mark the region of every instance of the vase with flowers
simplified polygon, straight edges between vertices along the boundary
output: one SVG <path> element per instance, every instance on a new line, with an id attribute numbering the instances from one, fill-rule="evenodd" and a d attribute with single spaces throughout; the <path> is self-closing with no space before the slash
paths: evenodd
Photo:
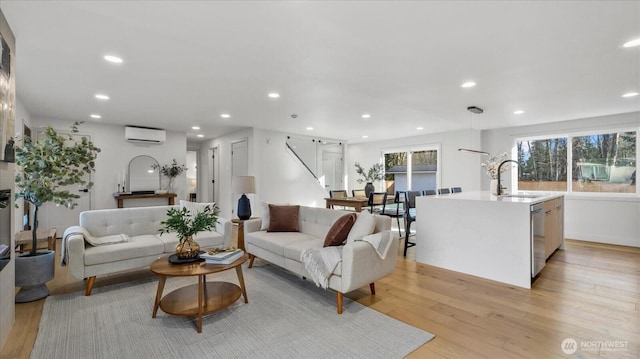
<path id="1" fill-rule="evenodd" d="M 356 173 L 363 178 L 356 179 L 358 183 L 366 183 L 365 188 L 365 194 L 368 199 L 370 193 L 375 191 L 375 188 L 373 184 L 374 181 L 379 181 L 384 179 L 384 166 L 380 163 L 376 163 L 370 168 L 366 171 L 364 169 L 357 161 L 355 164 L 356 169 Z"/>
<path id="2" fill-rule="evenodd" d="M 154 169 L 160 169 L 160 173 L 165 176 L 169 178 L 169 184 L 168 182 L 167 192 L 171 193 L 175 193 L 175 177 L 179 176 L 183 172 L 187 169 L 185 165 L 179 165 L 174 157 L 171 164 L 160 166 L 159 164 L 155 164 L 151 167 Z"/>
<path id="3" fill-rule="evenodd" d="M 507 152 L 502 153 L 498 154 L 491 157 L 482 163 L 481 166 L 485 168 L 488 175 L 491 179 L 490 188 L 491 194 L 497 195 L 498 185 L 498 170 L 500 163 L 510 158 Z M 506 171 L 508 168 L 507 166 L 503 166 L 500 170 L 501 173 Z"/>
<path id="4" fill-rule="evenodd" d="M 210 231 L 216 229 L 216 223 L 219 210 L 217 206 L 206 205 L 201 211 L 192 214 L 185 206 L 181 209 L 170 208 L 167 212 L 167 219 L 161 222 L 162 227 L 160 231 L 161 235 L 167 232 L 175 232 L 180 238 L 176 250 L 176 256 L 180 259 L 192 259 L 198 257 L 200 249 L 199 244 L 193 240 L 193 236 L 202 231 Z"/>

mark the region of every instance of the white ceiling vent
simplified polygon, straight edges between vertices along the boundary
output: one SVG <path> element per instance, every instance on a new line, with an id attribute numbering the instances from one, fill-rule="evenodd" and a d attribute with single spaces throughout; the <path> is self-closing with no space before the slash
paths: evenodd
<path id="1" fill-rule="evenodd" d="M 142 127 L 130 126 L 125 126 L 125 137 L 127 141 L 132 142 L 138 143 L 157 144 L 161 144 L 165 142 L 166 138 L 166 131 L 159 129 Z"/>

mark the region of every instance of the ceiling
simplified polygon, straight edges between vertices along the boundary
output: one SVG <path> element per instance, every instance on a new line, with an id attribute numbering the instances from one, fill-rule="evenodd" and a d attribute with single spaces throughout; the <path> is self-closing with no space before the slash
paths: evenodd
<path id="1" fill-rule="evenodd" d="M 18 97 L 32 117 L 54 118 L 115 124 L 132 124 L 185 132 L 190 141 L 213 138 L 246 127 L 268 128 L 285 132 L 359 142 L 473 128 L 484 129 L 542 123 L 640 111 L 640 96 L 623 98 L 625 92 L 640 92 L 640 47 L 622 48 L 623 43 L 640 37 L 640 1 L 342 1 L 20 1 L 2 0 L 0 7 L 16 37 L 17 56 L 16 85 Z M 106 54 L 118 55 L 125 61 L 118 65 L 102 60 Z M 465 109 L 471 105 L 483 108 L 485 114 L 473 115 Z M 94 99 L 96 92 L 110 95 L 108 102 Z M 461 83 L 474 80 L 476 87 L 462 88 Z M 269 91 L 281 94 L 277 100 L 267 97 Z M 101 114 L 100 120 L 91 119 L 89 114 Z M 512 114 L 520 108 L 525 114 Z"/>

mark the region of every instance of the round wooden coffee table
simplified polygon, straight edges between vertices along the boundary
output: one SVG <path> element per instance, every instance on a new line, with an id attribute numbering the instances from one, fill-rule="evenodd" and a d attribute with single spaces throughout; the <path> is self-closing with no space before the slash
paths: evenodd
<path id="1" fill-rule="evenodd" d="M 197 316 L 197 332 L 202 333 L 202 316 L 226 307 L 235 302 L 242 293 L 246 304 L 248 301 L 241 266 L 248 258 L 247 254 L 232 263 L 227 265 L 207 264 L 204 261 L 186 264 L 171 264 L 166 256 L 158 259 L 152 263 L 150 267 L 151 271 L 159 276 L 158 286 L 152 316 L 156 317 L 158 307 L 168 314 L 183 316 Z M 177 289 L 162 297 L 164 287 L 167 277 L 183 277 L 185 276 L 198 276 L 198 283 Z M 224 271 L 235 268 L 240 286 L 227 282 L 206 282 L 206 275 Z"/>

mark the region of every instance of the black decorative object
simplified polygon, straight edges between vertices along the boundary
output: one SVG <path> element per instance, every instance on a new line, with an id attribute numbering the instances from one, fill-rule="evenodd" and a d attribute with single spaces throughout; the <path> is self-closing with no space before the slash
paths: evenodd
<path id="1" fill-rule="evenodd" d="M 251 207 L 249 198 L 244 194 L 241 194 L 243 195 L 239 198 L 237 212 L 238 218 L 242 220 L 246 220 L 250 218 L 251 216 Z"/>
<path id="2" fill-rule="evenodd" d="M 174 264 L 182 264 L 198 262 L 204 261 L 205 259 L 198 256 L 191 258 L 180 259 L 176 254 L 171 254 L 168 258 L 169 263 Z M 202 254 L 205 251 L 201 251 Z"/>
<path id="3" fill-rule="evenodd" d="M 366 197 L 369 198 L 370 194 L 370 193 L 375 192 L 375 188 L 372 182 L 367 182 L 364 188 Z"/>

